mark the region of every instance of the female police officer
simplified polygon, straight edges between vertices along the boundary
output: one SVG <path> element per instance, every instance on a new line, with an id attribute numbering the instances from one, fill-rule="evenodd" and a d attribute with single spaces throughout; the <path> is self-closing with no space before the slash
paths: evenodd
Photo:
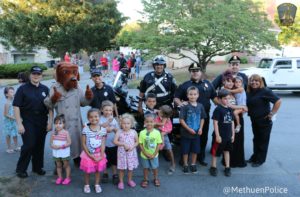
<path id="1" fill-rule="evenodd" d="M 191 79 L 187 81 L 180 85 L 176 91 L 174 101 L 177 106 L 181 106 L 187 103 L 188 99 L 187 98 L 187 89 L 192 86 L 196 86 L 199 90 L 199 96 L 197 102 L 201 103 L 204 107 L 207 115 L 207 117 L 205 120 L 203 128 L 203 132 L 200 139 L 201 139 L 200 148 L 200 154 L 198 155 L 198 159 L 201 165 L 205 166 L 208 164 L 204 161 L 205 157 L 205 151 L 207 143 L 208 138 L 209 124 L 210 117 L 209 116 L 210 106 L 211 108 L 210 100 L 212 100 L 216 103 L 217 102 L 216 98 L 216 94 L 215 90 L 213 86 L 208 80 L 204 80 L 202 74 L 200 65 L 195 64 L 197 63 L 192 63 L 189 67 L 189 71 L 191 75 Z"/>
<path id="2" fill-rule="evenodd" d="M 17 176 L 21 178 L 25 178 L 29 175 L 26 173 L 30 160 L 32 161 L 32 171 L 39 175 L 43 175 L 46 173 L 43 169 L 44 151 L 44 147 L 47 131 L 51 130 L 52 120 L 52 111 L 47 109 L 43 102 L 49 93 L 49 89 L 44 85 L 40 83 L 42 76 L 42 69 L 38 66 L 34 66 L 31 68 L 30 81 L 23 85 L 19 87 L 16 93 L 13 103 L 18 130 L 22 136 L 23 144 L 21 148 L 21 151 L 16 170 Z M 49 120 L 48 117 L 48 112 L 49 114 Z"/>
<path id="3" fill-rule="evenodd" d="M 143 79 L 140 83 L 140 92 L 139 94 L 140 98 L 144 98 L 148 93 L 153 93 L 156 95 L 157 99 L 157 103 L 156 108 L 157 108 L 163 105 L 167 105 L 172 106 L 172 104 L 176 87 L 176 83 L 175 80 L 171 74 L 166 72 L 165 70 L 166 64 L 166 62 L 162 56 L 156 56 L 152 64 L 154 69 L 155 70 L 146 74 Z M 143 114 L 142 105 L 142 99 L 140 99 L 139 104 L 139 108 L 138 108 L 140 113 Z"/>

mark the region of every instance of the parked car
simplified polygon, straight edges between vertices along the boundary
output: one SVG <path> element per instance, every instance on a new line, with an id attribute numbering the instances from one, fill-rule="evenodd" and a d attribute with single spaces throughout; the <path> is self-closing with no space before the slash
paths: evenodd
<path id="1" fill-rule="evenodd" d="M 288 90 L 294 92 L 300 92 L 300 57 L 282 57 L 278 58 L 262 58 L 257 67 L 252 67 L 245 69 L 241 69 L 240 72 L 245 73 L 248 77 L 254 74 L 258 74 L 263 77 L 268 88 L 275 90 Z"/>

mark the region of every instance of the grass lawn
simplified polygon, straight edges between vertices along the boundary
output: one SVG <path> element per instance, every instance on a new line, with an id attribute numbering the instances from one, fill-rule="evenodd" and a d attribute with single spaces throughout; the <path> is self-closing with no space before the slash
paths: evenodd
<path id="1" fill-rule="evenodd" d="M 18 80 L 16 79 L 0 79 L 0 87 L 10 86 L 18 84 Z M 43 80 L 53 79 L 51 78 L 53 78 L 53 74 L 54 70 L 53 68 L 49 68 L 43 72 Z"/>
<path id="2" fill-rule="evenodd" d="M 208 79 L 211 81 L 212 80 L 218 75 L 225 71 L 228 67 L 228 64 L 217 65 L 215 64 L 211 64 L 207 66 L 206 77 Z M 183 68 L 171 70 L 169 71 L 172 73 L 176 80 L 177 85 L 178 85 L 188 80 L 190 75 L 189 74 L 187 66 L 186 68 Z M 141 79 L 140 80 L 130 81 L 128 85 L 129 88 L 135 88 L 138 86 L 139 86 Z M 253 64 L 242 64 L 241 63 L 240 68 L 246 68 L 251 67 L 256 65 Z"/>

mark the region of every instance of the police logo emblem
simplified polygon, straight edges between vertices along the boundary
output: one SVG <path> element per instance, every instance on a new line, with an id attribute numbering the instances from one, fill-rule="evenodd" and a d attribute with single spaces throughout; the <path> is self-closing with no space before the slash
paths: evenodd
<path id="1" fill-rule="evenodd" d="M 42 92 L 42 96 L 45 97 L 46 97 L 46 93 L 44 92 Z"/>
<path id="2" fill-rule="evenodd" d="M 105 97 L 109 95 L 108 94 L 107 92 L 104 92 L 104 95 Z"/>

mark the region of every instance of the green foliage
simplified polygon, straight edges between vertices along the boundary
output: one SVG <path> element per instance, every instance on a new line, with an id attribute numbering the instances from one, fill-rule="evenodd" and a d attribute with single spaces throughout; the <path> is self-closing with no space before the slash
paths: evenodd
<path id="1" fill-rule="evenodd" d="M 125 18 L 123 18 L 118 10 L 116 1 L 112 0 L 104 0 L 100 1 L 88 0 L 83 1 L 73 0 L 49 0 L 45 1 L 27 0 L 26 1 L 20 0 L 10 1 L 12 0 L 1 0 L 0 5 L 2 13 L 0 16 L 0 37 L 4 38 L 0 41 L 6 46 L 13 46 L 22 51 L 28 51 L 35 47 L 45 47 L 50 51 L 52 55 L 62 57 L 66 51 L 77 52 L 84 50 L 88 52 L 92 52 L 106 49 L 112 46 L 112 41 L 121 28 L 121 24 Z"/>
<path id="2" fill-rule="evenodd" d="M 31 68 L 33 65 L 37 65 L 41 67 L 43 70 L 47 70 L 47 67 L 43 64 L 29 63 L 25 63 L 23 64 L 4 64 L 0 65 L 0 78 L 16 78 L 19 72 L 27 72 L 29 73 Z"/>
<path id="3" fill-rule="evenodd" d="M 132 47 L 142 49 L 149 49 L 149 53 L 163 54 L 168 55 L 175 52 L 180 54 L 181 58 L 188 58 L 201 66 L 204 72 L 208 63 L 212 57 L 225 55 L 235 51 L 257 51 L 265 48 L 268 46 L 278 46 L 274 33 L 267 30 L 271 27 L 271 23 L 267 18 L 266 14 L 260 10 L 259 5 L 249 0 L 184 0 L 142 0 L 144 7 L 144 16 L 148 22 L 140 23 L 141 29 L 130 34 L 131 38 L 126 40 L 133 40 L 130 44 Z M 188 51 L 189 55 L 182 53 L 182 49 Z"/>
<path id="4" fill-rule="evenodd" d="M 242 64 L 248 64 L 248 58 L 246 57 L 240 57 L 241 61 L 239 62 Z"/>

